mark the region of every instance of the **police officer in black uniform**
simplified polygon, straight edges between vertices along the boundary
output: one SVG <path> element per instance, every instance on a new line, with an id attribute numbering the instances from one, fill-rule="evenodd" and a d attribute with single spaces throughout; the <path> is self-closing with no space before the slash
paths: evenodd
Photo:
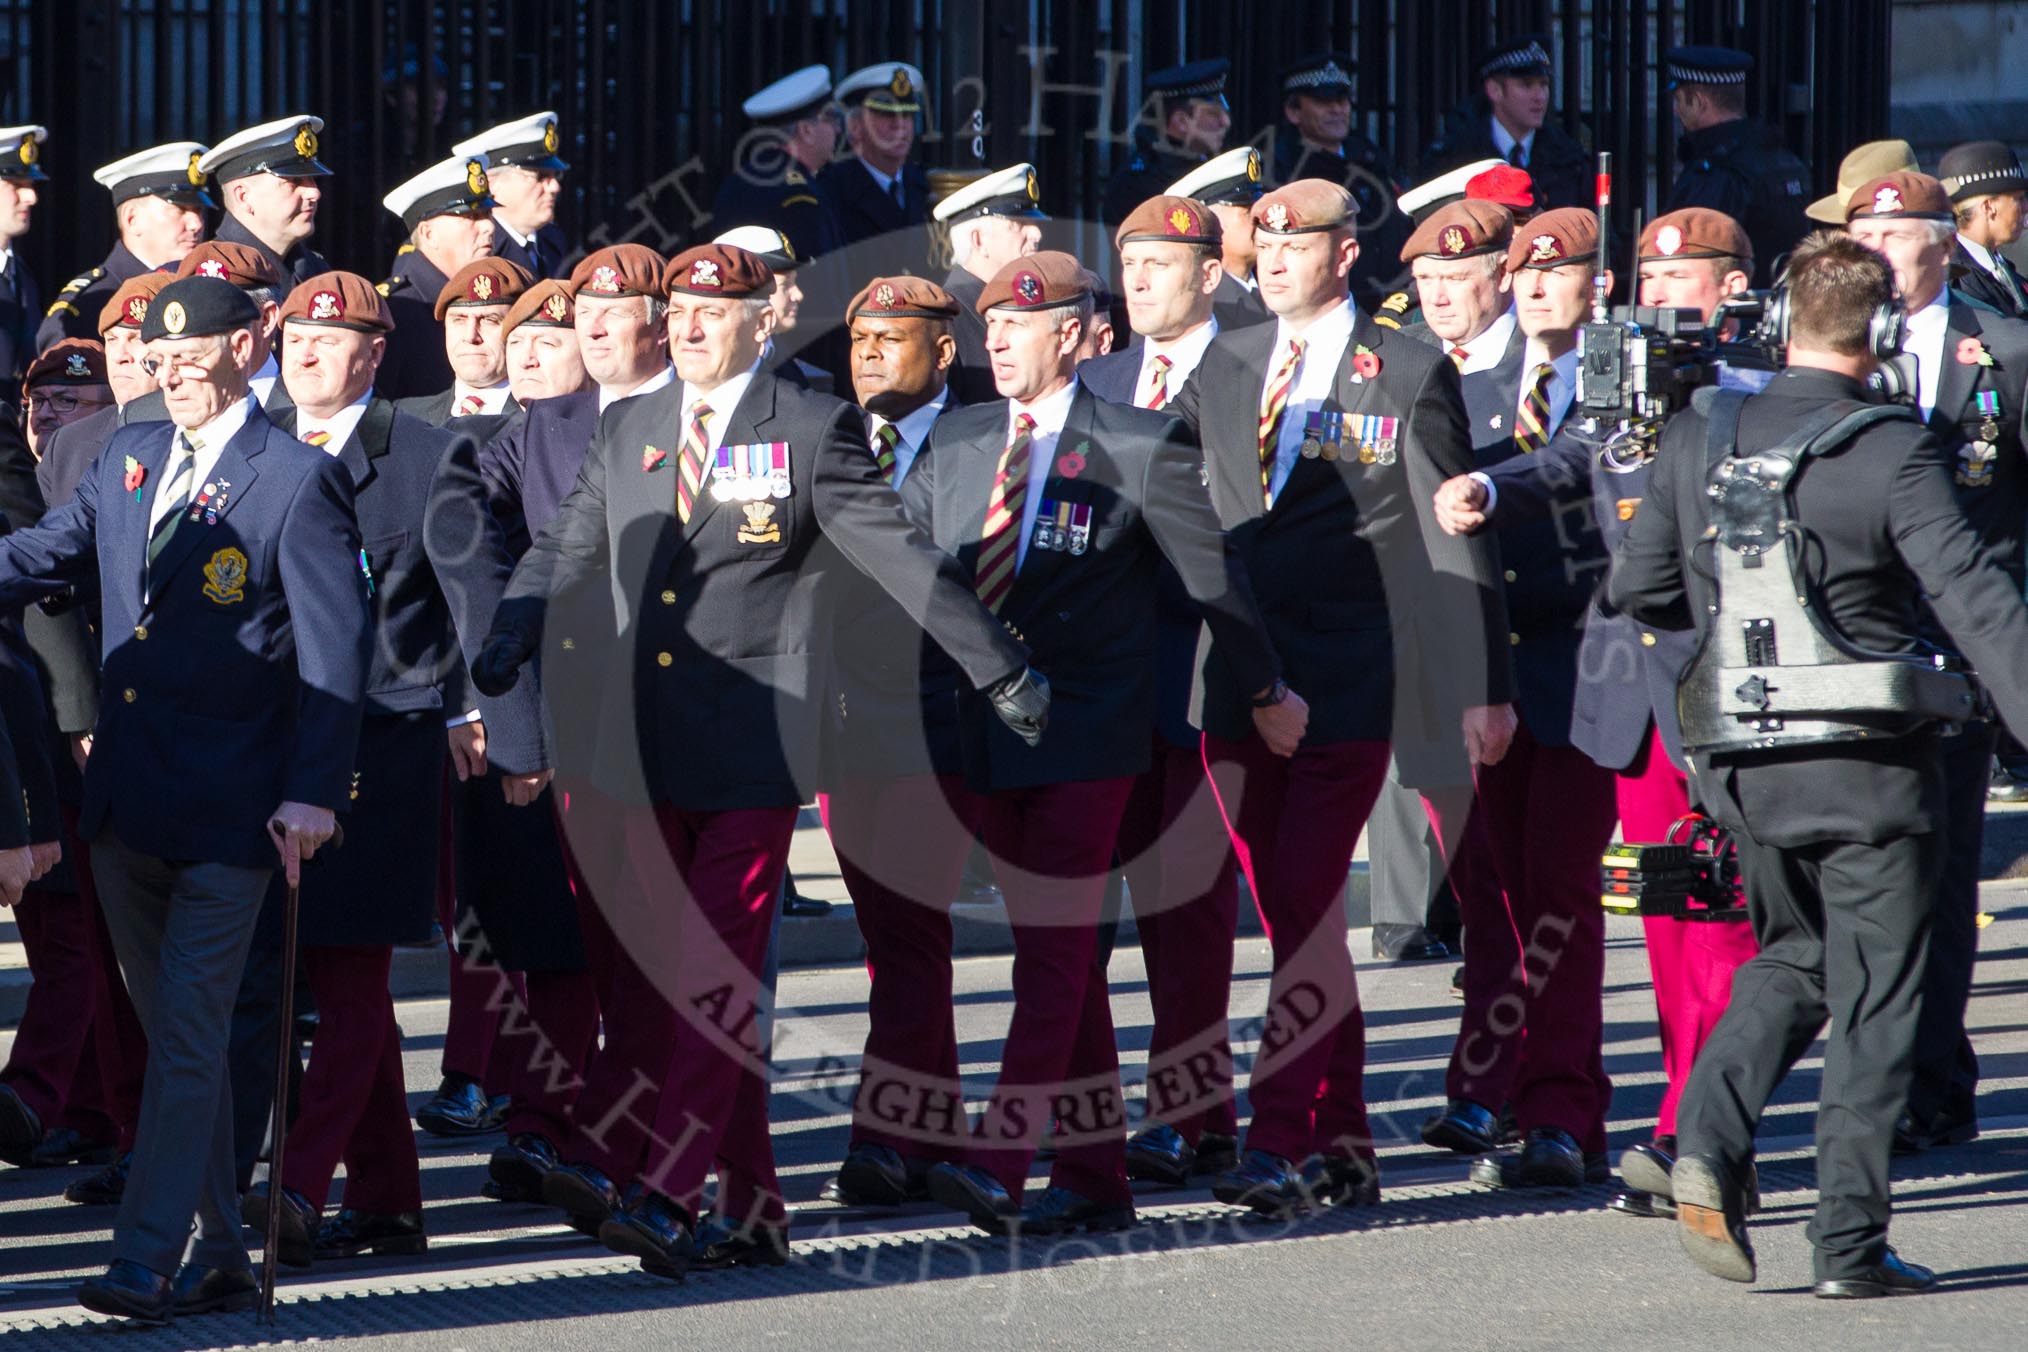
<path id="1" fill-rule="evenodd" d="M 382 203 L 401 220 L 410 240 L 399 248 L 388 278 L 376 288 L 388 299 L 395 325 L 376 382 L 376 392 L 385 398 L 398 399 L 438 393 L 452 382 L 453 373 L 445 351 L 443 326 L 436 316 L 437 302 L 452 276 L 477 259 L 492 256 L 495 231 L 486 158 L 482 155 L 454 155 L 422 171 L 388 193 Z"/>
<path id="2" fill-rule="evenodd" d="M 1342 185 L 1353 194 L 1358 210 L 1356 222 L 1361 248 L 1350 278 L 1354 297 L 1369 313 L 1399 269 L 1393 261 L 1414 228 L 1395 202 L 1400 188 L 1392 168 L 1376 144 L 1354 129 L 1351 101 L 1350 56 L 1329 52 L 1310 55 L 1283 69 L 1281 80 L 1284 122 L 1276 131 L 1272 179 L 1277 187 L 1302 178 L 1320 178 Z"/>
<path id="3" fill-rule="evenodd" d="M 322 191 L 318 181 L 332 172 L 317 159 L 324 124 L 321 118 L 296 114 L 235 133 L 211 148 L 199 161 L 198 170 L 216 181 L 225 214 L 214 235 L 217 240 L 255 246 L 268 256 L 286 289 L 331 269 L 329 263 L 306 243 L 314 233 Z"/>
<path id="4" fill-rule="evenodd" d="M 38 351 L 63 338 L 96 337 L 100 312 L 116 290 L 129 279 L 150 271 L 169 270 L 205 238 L 204 211 L 217 208 L 206 188 L 207 178 L 199 166 L 207 147 L 197 142 L 177 142 L 142 150 L 97 169 L 92 177 L 112 194 L 119 238 L 103 262 L 66 282 L 50 306 L 37 332 Z"/>
<path id="5" fill-rule="evenodd" d="M 1532 180 L 1535 210 L 1594 205 L 1592 160 L 1584 148 L 1550 118 L 1554 67 L 1543 38 L 1529 34 L 1494 46 L 1484 55 L 1477 68 L 1482 90 L 1448 116 L 1437 140 L 1423 153 L 1422 173 L 1426 177 L 1494 156 L 1528 172 Z"/>
<path id="6" fill-rule="evenodd" d="M 2002 250 L 2014 244 L 2023 233 L 2024 203 L 2028 203 L 2028 179 L 2013 149 L 2001 141 L 1981 141 L 1955 146 L 1939 160 L 1937 176 L 1950 196 L 1957 230 L 1952 260 L 1951 288 L 2012 318 L 2028 318 L 2028 283 Z"/>
<path id="7" fill-rule="evenodd" d="M 1759 955 L 1737 971 L 1727 1012 L 1700 1053 L 1682 1099 L 1673 1187 L 1684 1251 L 1713 1275 L 1751 1282 L 1756 1267 L 1744 1220 L 1754 1131 L 1769 1096 L 1829 1018 L 1816 1147 L 1819 1204 L 1810 1227 L 1818 1297 L 1847 1298 L 1916 1292 L 1934 1285 L 1933 1273 L 1900 1260 L 1887 1244 L 1889 1141 L 1912 1068 L 1932 897 L 1945 846 L 1937 711 L 1974 707 L 1958 677 L 1936 672 L 1919 653 L 1917 599 L 1926 592 L 2011 723 L 2028 726 L 2028 619 L 2019 588 L 1958 506 L 1951 458 L 1911 412 L 1881 405 L 1861 383 L 1897 338 L 1890 266 L 1856 240 L 1820 234 L 1798 246 L 1791 258 L 1787 368 L 1758 396 L 1717 390 L 1668 424 L 1646 499 L 1616 552 L 1609 601 L 1641 624 L 1698 631 L 1705 644 L 1683 675 L 1678 693 L 1700 801 L 1736 842 Z M 1754 553 L 1754 527 L 1802 532 L 1809 550 Z M 1808 702 L 1811 676 L 1841 688 Z"/>
<path id="8" fill-rule="evenodd" d="M 1810 228 L 1807 216 L 1809 167 L 1781 143 L 1775 131 L 1745 117 L 1745 84 L 1754 59 L 1745 52 L 1715 46 L 1677 46 L 1664 53 L 1665 71 L 1675 116 L 1685 131 L 1677 147 L 1681 171 L 1664 207 L 1665 212 L 1702 205 L 1739 220 L 1753 244 L 1757 267 L 1755 285 L 1766 286 L 1776 274 L 1775 264 Z"/>
<path id="9" fill-rule="evenodd" d="M 1143 84 L 1148 101 L 1135 128 L 1135 154 L 1109 180 L 1102 206 L 1102 220 L 1115 227 L 1142 202 L 1168 191 L 1168 185 L 1222 153 L 1232 120 L 1225 92 L 1231 61 L 1216 57 L 1152 73 Z"/>

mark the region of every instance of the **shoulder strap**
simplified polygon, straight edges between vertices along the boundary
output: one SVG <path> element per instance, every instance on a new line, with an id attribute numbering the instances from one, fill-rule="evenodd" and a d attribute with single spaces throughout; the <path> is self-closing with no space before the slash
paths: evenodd
<path id="1" fill-rule="evenodd" d="M 1744 391 L 1704 385 L 1692 394 L 1692 407 L 1706 418 L 1706 473 L 1735 448 L 1742 407 L 1749 396 Z"/>

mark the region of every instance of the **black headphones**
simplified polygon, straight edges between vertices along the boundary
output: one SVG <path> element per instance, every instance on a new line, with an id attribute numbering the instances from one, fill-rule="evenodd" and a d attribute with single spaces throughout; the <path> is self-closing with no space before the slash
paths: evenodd
<path id="1" fill-rule="evenodd" d="M 1868 319 L 1868 349 L 1873 358 L 1884 361 L 1899 353 L 1906 335 L 1907 315 L 1898 298 L 1894 298 L 1874 308 Z M 1788 342 L 1791 318 L 1790 294 L 1784 267 L 1764 304 L 1760 328 L 1778 351 L 1785 350 Z"/>

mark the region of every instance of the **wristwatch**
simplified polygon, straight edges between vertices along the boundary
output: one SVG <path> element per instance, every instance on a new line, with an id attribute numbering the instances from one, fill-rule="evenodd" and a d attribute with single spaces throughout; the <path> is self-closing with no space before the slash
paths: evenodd
<path id="1" fill-rule="evenodd" d="M 1289 688 L 1285 680 L 1277 678 L 1265 693 L 1252 699 L 1252 705 L 1256 708 L 1268 708 L 1276 706 L 1285 701 L 1289 694 Z"/>

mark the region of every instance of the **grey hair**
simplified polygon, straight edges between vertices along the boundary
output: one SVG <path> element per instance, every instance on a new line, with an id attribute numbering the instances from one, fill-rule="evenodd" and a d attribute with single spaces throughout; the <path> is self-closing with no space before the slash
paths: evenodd
<path id="1" fill-rule="evenodd" d="M 765 294 L 741 298 L 744 319 L 748 324 L 758 323 L 761 315 L 772 308 L 771 296 Z"/>
<path id="2" fill-rule="evenodd" d="M 1957 234 L 1957 223 L 1953 220 L 1929 220 L 1925 222 L 1930 228 L 1933 243 L 1946 246 L 1954 242 Z"/>
<path id="3" fill-rule="evenodd" d="M 1095 299 L 1091 292 L 1087 291 L 1074 299 L 1050 308 L 1044 313 L 1052 327 L 1061 327 L 1066 320 L 1076 318 L 1085 330 L 1089 330 L 1096 310 Z"/>

